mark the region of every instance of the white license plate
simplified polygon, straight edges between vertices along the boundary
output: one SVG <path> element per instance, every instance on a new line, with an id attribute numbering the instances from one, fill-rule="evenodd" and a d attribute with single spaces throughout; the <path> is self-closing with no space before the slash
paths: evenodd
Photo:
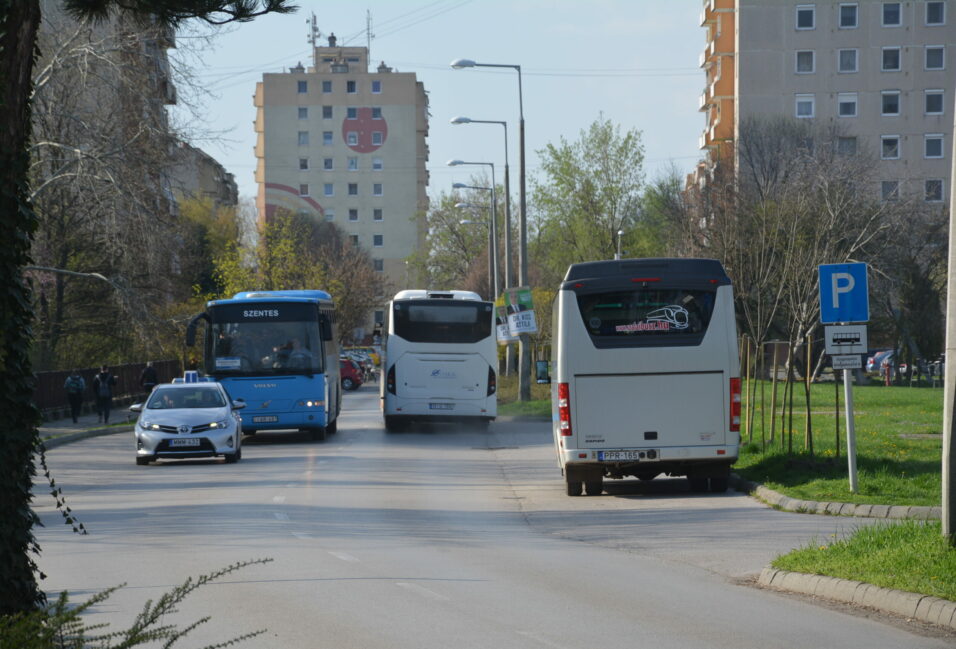
<path id="1" fill-rule="evenodd" d="M 254 416 L 252 419 L 253 423 L 273 423 L 278 422 L 278 416 Z"/>
<path id="2" fill-rule="evenodd" d="M 598 451 L 598 460 L 605 461 L 638 461 L 642 459 L 646 459 L 646 452 L 634 450 L 622 450 L 618 451 Z M 641 452 L 645 454 L 644 458 L 640 457 Z"/>
<path id="3" fill-rule="evenodd" d="M 170 447 L 196 447 L 200 446 L 200 439 L 196 438 L 181 438 L 177 439 L 172 439 L 168 442 Z"/>
<path id="4" fill-rule="evenodd" d="M 435 410 L 454 410 L 454 403 L 430 403 L 429 405 L 430 409 Z"/>

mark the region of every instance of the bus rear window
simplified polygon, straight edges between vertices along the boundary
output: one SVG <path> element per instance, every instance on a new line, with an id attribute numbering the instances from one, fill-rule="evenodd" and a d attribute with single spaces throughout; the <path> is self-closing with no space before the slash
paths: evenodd
<path id="1" fill-rule="evenodd" d="M 715 303 L 715 292 L 706 290 L 664 289 L 642 289 L 618 290 L 578 295 L 577 299 L 584 325 L 596 346 L 602 347 L 649 345 L 699 344 L 709 324 Z"/>
<path id="2" fill-rule="evenodd" d="M 492 333 L 491 305 L 487 303 L 440 301 L 409 301 L 395 302 L 393 312 L 393 334 L 407 341 L 422 343 L 474 343 L 488 338 Z"/>

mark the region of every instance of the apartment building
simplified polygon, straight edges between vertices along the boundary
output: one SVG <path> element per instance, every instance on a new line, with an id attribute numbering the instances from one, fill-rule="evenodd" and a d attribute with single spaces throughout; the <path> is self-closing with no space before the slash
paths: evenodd
<path id="1" fill-rule="evenodd" d="M 874 188 L 885 201 L 905 196 L 936 203 L 948 202 L 956 61 L 956 19 L 951 2 L 940 0 L 881 1 L 705 0 L 700 23 L 707 31 L 707 46 L 700 59 L 708 81 L 699 103 L 707 124 L 699 142 L 712 163 L 733 154 L 734 139 L 741 123 L 751 116 L 786 115 L 839 126 L 842 133 L 837 145 L 846 153 L 865 151 L 878 160 L 879 186 Z"/>
<path id="2" fill-rule="evenodd" d="M 328 37 L 328 45 L 314 47 L 314 65 L 306 69 L 300 64 L 282 73 L 264 74 L 255 93 L 257 145 L 256 144 L 259 223 L 267 222 L 280 207 L 337 223 L 354 242 L 370 252 L 376 271 L 383 272 L 394 290 L 407 287 L 410 281 L 405 261 L 424 241 L 425 232 L 419 214 L 427 208 L 427 163 L 428 101 L 424 87 L 414 73 L 400 73 L 382 63 L 370 73 L 367 47 L 338 46 L 334 34 Z"/>

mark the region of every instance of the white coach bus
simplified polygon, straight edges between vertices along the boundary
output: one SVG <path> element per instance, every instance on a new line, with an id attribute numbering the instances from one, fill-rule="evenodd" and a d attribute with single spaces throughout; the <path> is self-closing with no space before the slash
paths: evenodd
<path id="1" fill-rule="evenodd" d="M 552 397 L 554 444 L 569 496 L 601 494 L 604 478 L 634 476 L 647 481 L 661 474 L 687 477 L 692 491 L 726 491 L 731 464 L 737 459 L 740 440 L 740 381 L 732 284 L 719 261 L 706 259 L 634 259 L 571 264 L 553 302 Z"/>
<path id="2" fill-rule="evenodd" d="M 463 420 L 486 426 L 497 415 L 497 346 L 495 334 L 493 303 L 482 300 L 477 293 L 463 291 L 402 290 L 389 303 L 384 330 L 381 393 L 384 421 L 387 431 L 396 431 L 411 421 Z"/>

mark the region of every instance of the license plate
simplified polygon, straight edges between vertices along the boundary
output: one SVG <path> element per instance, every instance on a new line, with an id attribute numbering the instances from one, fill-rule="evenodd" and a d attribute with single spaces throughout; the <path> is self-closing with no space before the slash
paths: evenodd
<path id="1" fill-rule="evenodd" d="M 252 419 L 253 423 L 273 423 L 278 422 L 278 416 L 254 416 Z"/>
<path id="2" fill-rule="evenodd" d="M 172 439 L 168 442 L 170 447 L 195 447 L 200 446 L 200 439 L 196 438 L 181 438 L 177 439 Z"/>
<path id="3" fill-rule="evenodd" d="M 454 410 L 454 403 L 430 403 L 429 405 L 430 409 L 435 410 Z"/>
<path id="4" fill-rule="evenodd" d="M 598 460 L 605 461 L 638 461 L 643 459 L 646 459 L 646 452 L 634 450 L 622 450 L 618 451 L 598 451 Z M 643 452 L 645 456 L 644 458 L 640 456 Z"/>

